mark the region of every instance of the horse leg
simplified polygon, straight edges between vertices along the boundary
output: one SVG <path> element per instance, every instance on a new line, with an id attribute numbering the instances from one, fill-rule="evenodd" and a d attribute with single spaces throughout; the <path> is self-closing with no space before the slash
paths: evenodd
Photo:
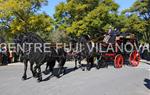
<path id="1" fill-rule="evenodd" d="M 59 66 L 58 73 L 57 74 L 57 78 L 60 78 L 60 74 L 62 73 L 62 66 Z"/>
<path id="2" fill-rule="evenodd" d="M 54 68 L 56 61 L 52 61 L 50 65 L 49 66 L 49 70 L 51 73 L 51 75 L 54 75 Z"/>
<path id="3" fill-rule="evenodd" d="M 33 77 L 36 77 L 36 72 L 34 72 L 33 68 L 34 62 L 30 62 L 30 69 L 32 73 Z"/>
<path id="4" fill-rule="evenodd" d="M 29 61 L 25 60 L 24 61 L 24 73 L 22 77 L 23 80 L 26 80 L 27 78 L 27 73 L 26 75 L 28 63 L 27 62 Z"/>
<path id="5" fill-rule="evenodd" d="M 60 78 L 60 75 L 62 72 L 64 64 L 64 63 L 62 59 L 59 64 L 59 68 L 57 77 Z"/>
<path id="6" fill-rule="evenodd" d="M 87 70 L 90 71 L 94 64 L 94 57 L 89 57 L 87 63 Z"/>
<path id="7" fill-rule="evenodd" d="M 36 75 L 34 76 L 38 76 L 37 73 L 37 64 L 34 68 L 34 70 L 33 70 Z"/>
<path id="8" fill-rule="evenodd" d="M 46 63 L 46 67 L 44 73 L 44 74 L 48 74 L 50 70 L 50 63 L 48 62 Z M 48 69 L 49 67 L 49 71 Z"/>
<path id="9" fill-rule="evenodd" d="M 75 65 L 74 69 L 77 69 L 77 60 L 75 58 Z"/>
<path id="10" fill-rule="evenodd" d="M 61 67 L 63 68 L 63 75 L 67 74 L 66 73 L 66 68 L 65 67 Z"/>
<path id="11" fill-rule="evenodd" d="M 87 62 L 87 70 L 90 71 L 91 67 L 90 69 L 90 64 L 91 63 Z"/>
<path id="12" fill-rule="evenodd" d="M 45 73 L 47 71 L 49 66 L 48 67 L 48 63 L 46 63 Z"/>
<path id="13" fill-rule="evenodd" d="M 66 62 L 66 58 L 65 60 L 64 58 L 62 67 L 63 69 L 63 75 L 67 74 L 66 73 L 66 68 L 64 66 Z"/>
<path id="14" fill-rule="evenodd" d="M 82 66 L 81 62 L 81 58 L 79 58 L 78 61 L 79 65 Z"/>
<path id="15" fill-rule="evenodd" d="M 87 60 L 87 69 L 89 72 L 91 68 L 90 67 L 90 62 L 88 57 Z"/>
<path id="16" fill-rule="evenodd" d="M 90 69 L 93 68 L 94 64 L 94 57 L 92 57 L 90 58 L 91 62 Z"/>
<path id="17" fill-rule="evenodd" d="M 81 64 L 81 59 L 79 59 L 78 62 L 80 66 L 80 68 L 83 70 L 81 71 L 85 71 L 83 64 Z"/>
<path id="18" fill-rule="evenodd" d="M 63 61 L 62 67 L 63 71 L 63 75 L 67 74 L 66 73 L 66 68 L 64 66 L 66 62 L 66 58 L 64 58 Z"/>
<path id="19" fill-rule="evenodd" d="M 61 60 L 59 62 L 59 68 L 57 77 L 59 78 L 61 73 L 62 73 L 62 71 L 64 67 L 66 60 L 66 58 L 65 57 L 61 58 Z M 65 70 L 63 72 L 65 75 Z"/>
<path id="20" fill-rule="evenodd" d="M 54 62 L 47 62 L 45 70 L 45 72 L 50 71 L 50 70 L 52 66 L 51 64 Z"/>
<path id="21" fill-rule="evenodd" d="M 61 70 L 61 68 L 59 68 L 58 71 L 57 78 L 60 78 Z"/>
<path id="22" fill-rule="evenodd" d="M 42 67 L 38 66 L 38 80 L 37 78 L 38 82 L 41 82 L 42 81 L 42 77 L 41 68 Z"/>
<path id="23" fill-rule="evenodd" d="M 53 67 L 50 67 L 50 70 L 53 75 L 55 73 L 52 71 L 54 71 Z"/>

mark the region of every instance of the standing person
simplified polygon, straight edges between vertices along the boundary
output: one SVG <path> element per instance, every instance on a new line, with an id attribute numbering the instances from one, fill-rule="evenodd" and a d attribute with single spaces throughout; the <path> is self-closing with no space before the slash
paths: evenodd
<path id="1" fill-rule="evenodd" d="M 2 50 L 0 46 L 0 65 L 2 65 Z"/>
<path id="2" fill-rule="evenodd" d="M 7 65 L 8 64 L 8 60 L 7 47 L 5 44 L 3 47 L 2 45 L 2 65 Z"/>
<path id="3" fill-rule="evenodd" d="M 140 47 L 140 53 L 141 59 L 144 59 L 144 44 L 141 44 Z"/>

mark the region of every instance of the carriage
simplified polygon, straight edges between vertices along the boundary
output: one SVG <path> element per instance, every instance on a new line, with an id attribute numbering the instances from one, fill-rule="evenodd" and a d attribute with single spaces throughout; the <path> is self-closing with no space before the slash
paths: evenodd
<path id="1" fill-rule="evenodd" d="M 98 43 L 101 44 L 101 50 L 102 50 L 104 51 L 99 51 L 98 53 L 97 62 L 98 68 L 105 66 L 106 66 L 106 61 L 110 61 L 114 63 L 115 64 L 113 64 L 115 68 L 121 68 L 123 65 L 124 64 L 130 65 L 134 67 L 138 66 L 140 61 L 140 55 L 137 49 L 138 49 L 138 45 L 137 40 L 135 35 L 130 33 L 124 33 L 120 34 L 108 34 L 104 36 L 103 40 L 100 40 L 102 41 Z M 111 50 L 110 48 L 111 46 Z"/>

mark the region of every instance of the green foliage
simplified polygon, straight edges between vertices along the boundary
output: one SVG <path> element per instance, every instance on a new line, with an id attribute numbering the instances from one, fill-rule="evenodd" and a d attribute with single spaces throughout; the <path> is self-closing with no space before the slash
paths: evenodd
<path id="1" fill-rule="evenodd" d="M 112 29 L 116 28 L 120 28 L 122 33 L 127 31 L 135 34 L 139 36 L 137 37 L 142 40 L 144 42 L 150 43 L 150 0 L 136 0 L 134 4 L 129 8 L 125 10 L 123 10 L 121 14 L 118 14 L 118 11 L 119 5 L 112 0 L 66 0 L 66 2 L 62 2 L 57 5 L 55 9 L 54 19 L 53 19 L 45 13 L 42 13 L 38 14 L 38 10 L 40 9 L 42 5 L 46 5 L 47 4 L 47 0 L 0 0 L 0 29 L 1 35 L 5 36 L 8 39 L 14 35 L 15 34 L 22 32 L 35 32 L 40 35 L 40 36 L 46 40 L 50 40 L 53 42 L 62 42 L 66 41 L 67 35 L 78 36 L 85 35 L 87 34 L 93 37 L 95 37 L 99 36 L 108 31 L 111 26 Z"/>
<path id="2" fill-rule="evenodd" d="M 140 33 L 142 37 L 139 38 L 143 38 L 141 40 L 145 42 L 150 43 L 150 0 L 136 0 L 136 1 L 133 5 L 133 6 L 128 9 L 122 12 L 127 14 L 128 12 L 130 15 L 128 18 L 127 22 L 128 20 L 128 22 L 126 26 L 131 28 L 129 29 L 137 33 Z"/>
<path id="3" fill-rule="evenodd" d="M 140 16 L 146 20 L 150 19 L 150 1 L 148 0 L 137 0 L 130 9 L 131 12 L 135 12 L 140 15 Z"/>
<path id="4" fill-rule="evenodd" d="M 63 25 L 66 27 L 65 30 L 69 34 L 78 36 L 82 35 L 87 34 L 94 36 L 96 34 L 100 34 L 99 30 L 100 31 L 104 31 L 105 33 L 106 29 L 107 31 L 106 26 L 114 25 L 112 24 L 116 21 L 112 21 L 113 18 L 116 14 L 117 16 L 117 10 L 119 6 L 112 0 L 68 0 L 67 3 L 60 3 L 56 8 L 56 12 L 54 16 L 57 22 L 59 22 L 58 26 L 62 26 Z M 67 14 L 64 16 L 65 12 Z"/>
<path id="5" fill-rule="evenodd" d="M 47 1 L 45 0 L 1 0 L 0 5 L 0 23 L 1 21 L 0 26 L 3 27 L 3 31 L 2 29 L 1 32 L 5 32 L 7 34 L 15 34 L 21 32 L 39 32 L 39 34 L 46 34 L 45 32 L 49 32 L 53 30 L 53 25 L 52 27 L 53 19 L 44 13 L 40 14 L 37 14 L 37 12 L 41 7 L 43 5 L 47 4 Z M 47 35 L 43 36 L 45 37 Z"/>

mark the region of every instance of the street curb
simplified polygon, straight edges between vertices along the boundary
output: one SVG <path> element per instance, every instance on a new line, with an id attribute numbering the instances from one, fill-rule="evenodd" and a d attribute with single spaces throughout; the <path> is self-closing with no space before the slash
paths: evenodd
<path id="1" fill-rule="evenodd" d="M 141 60 L 139 61 L 147 64 L 150 65 L 150 61 L 144 60 Z"/>

